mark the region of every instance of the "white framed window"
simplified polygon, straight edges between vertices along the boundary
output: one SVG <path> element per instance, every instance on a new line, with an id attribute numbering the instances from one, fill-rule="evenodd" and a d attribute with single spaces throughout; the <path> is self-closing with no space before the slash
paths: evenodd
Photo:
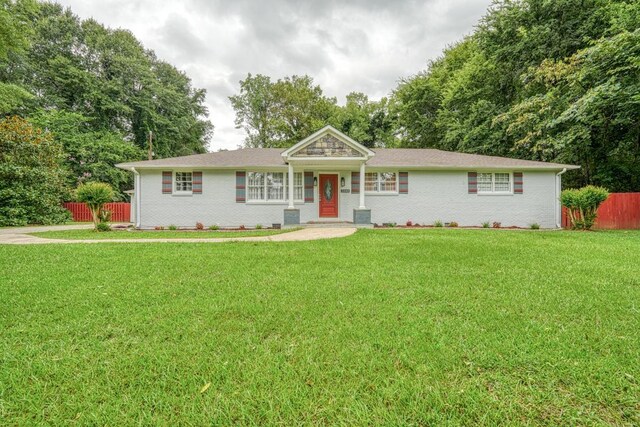
<path id="1" fill-rule="evenodd" d="M 288 173 L 280 172 L 247 172 L 247 201 L 260 202 L 282 202 L 288 200 Z M 294 175 L 294 201 L 303 201 L 304 191 L 303 174 L 296 172 Z"/>
<path id="2" fill-rule="evenodd" d="M 397 193 L 398 185 L 397 179 L 398 175 L 396 172 L 367 172 L 365 175 L 365 181 L 364 186 L 365 192 L 376 193 Z"/>
<path id="3" fill-rule="evenodd" d="M 265 173 L 259 172 L 247 172 L 247 200 L 265 200 Z"/>
<path id="4" fill-rule="evenodd" d="M 303 173 L 294 173 L 294 201 L 302 201 L 304 198 L 304 190 Z M 286 193 L 286 198 L 288 201 L 288 190 Z M 287 187 L 288 185 L 288 179 L 287 181 Z"/>
<path id="5" fill-rule="evenodd" d="M 178 171 L 174 173 L 174 189 L 175 193 L 191 193 L 193 185 L 193 179 L 192 172 Z"/>
<path id="6" fill-rule="evenodd" d="M 507 172 L 483 172 L 477 174 L 477 189 L 479 194 L 510 194 L 512 191 L 512 184 L 511 173 Z"/>

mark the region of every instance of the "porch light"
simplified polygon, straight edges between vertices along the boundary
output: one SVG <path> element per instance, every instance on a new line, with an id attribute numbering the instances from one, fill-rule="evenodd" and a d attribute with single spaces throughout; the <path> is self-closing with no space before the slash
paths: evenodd
<path id="1" fill-rule="evenodd" d="M 340 184 L 341 182 L 341 187 L 345 187 L 345 178 L 343 177 L 341 177 Z"/>
<path id="2" fill-rule="evenodd" d="M 317 187 L 318 183 L 318 181 L 317 177 L 314 177 L 313 181 L 314 187 Z"/>

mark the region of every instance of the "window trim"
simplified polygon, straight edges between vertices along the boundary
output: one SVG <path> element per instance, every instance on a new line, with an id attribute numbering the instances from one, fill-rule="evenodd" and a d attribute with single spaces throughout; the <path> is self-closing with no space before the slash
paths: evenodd
<path id="1" fill-rule="evenodd" d="M 477 171 L 477 195 L 489 196 L 494 195 L 502 195 L 506 196 L 514 194 L 514 187 L 513 172 L 511 171 L 489 170 L 487 171 Z M 509 190 L 503 191 L 495 191 L 495 174 L 508 174 L 509 178 Z M 479 174 L 491 174 L 491 181 L 492 191 L 480 191 L 480 181 Z"/>
<path id="2" fill-rule="evenodd" d="M 268 170 L 246 170 L 246 197 L 245 204 L 258 204 L 277 205 L 288 204 L 288 171 Z M 268 180 L 265 176 L 270 173 L 282 173 L 284 182 L 284 199 L 268 199 L 268 193 L 267 186 Z M 262 186 L 264 195 L 262 199 L 253 199 L 249 198 L 249 173 L 260 173 L 264 174 L 264 177 Z M 295 184 L 295 177 L 294 180 L 294 203 L 304 203 L 304 171 L 300 171 L 298 172 L 294 171 L 294 176 L 299 173 L 301 177 L 301 184 L 297 186 Z M 297 187 L 302 189 L 301 198 L 299 199 L 295 198 L 295 188 Z"/>
<path id="3" fill-rule="evenodd" d="M 188 196 L 193 195 L 193 170 L 179 169 L 177 170 L 173 170 L 172 173 L 172 194 L 178 196 Z M 191 190 L 189 191 L 184 191 L 180 190 L 180 191 L 176 189 L 176 174 L 178 173 L 190 173 L 191 175 Z"/>
<path id="4" fill-rule="evenodd" d="M 360 184 L 362 188 L 366 195 L 399 195 L 399 171 L 395 170 L 383 170 L 381 171 L 365 171 L 365 180 Z M 380 179 L 380 173 L 395 173 L 395 190 L 389 191 L 382 191 L 378 189 L 374 191 L 366 190 L 366 182 L 367 184 L 366 175 L 368 173 L 377 173 L 377 179 L 376 181 L 379 189 Z"/>

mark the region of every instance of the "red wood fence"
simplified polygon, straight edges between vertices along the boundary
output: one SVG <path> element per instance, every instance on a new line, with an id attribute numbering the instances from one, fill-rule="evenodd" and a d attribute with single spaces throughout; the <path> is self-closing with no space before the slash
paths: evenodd
<path id="1" fill-rule="evenodd" d="M 124 202 L 115 202 L 105 204 L 105 209 L 111 211 L 111 221 L 116 222 L 130 222 L 130 203 Z M 71 202 L 63 202 L 63 207 L 70 211 L 74 221 L 81 222 L 88 222 L 92 221 L 91 213 L 85 203 Z"/>
<path id="2" fill-rule="evenodd" d="M 604 229 L 640 229 L 640 193 L 612 193 L 606 201 L 599 207 L 595 228 Z M 571 224 L 565 209 L 563 207 L 562 216 L 562 226 L 565 228 L 570 228 Z"/>

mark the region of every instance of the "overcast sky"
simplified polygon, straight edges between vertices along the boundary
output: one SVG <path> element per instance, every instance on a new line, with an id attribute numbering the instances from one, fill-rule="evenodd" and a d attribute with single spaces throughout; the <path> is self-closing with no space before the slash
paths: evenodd
<path id="1" fill-rule="evenodd" d="M 214 152 L 221 148 L 233 149 L 242 144 L 244 133 L 234 127 L 234 113 L 227 96 L 238 93 L 239 83 L 248 73 L 269 75 L 274 79 L 293 74 L 309 74 L 328 96 L 335 96 L 341 105 L 350 91 L 364 92 L 372 99 L 378 99 L 389 94 L 399 79 L 413 74 L 425 68 L 428 60 L 438 57 L 443 48 L 469 34 L 492 0 L 345 0 L 331 1 L 277 0 L 273 1 L 227 0 L 99 0 L 57 0 L 82 18 L 92 17 L 109 27 L 129 29 L 146 47 L 154 50 L 158 56 L 186 72 L 196 87 L 206 88 L 209 118 L 216 127 L 209 149 Z"/>

